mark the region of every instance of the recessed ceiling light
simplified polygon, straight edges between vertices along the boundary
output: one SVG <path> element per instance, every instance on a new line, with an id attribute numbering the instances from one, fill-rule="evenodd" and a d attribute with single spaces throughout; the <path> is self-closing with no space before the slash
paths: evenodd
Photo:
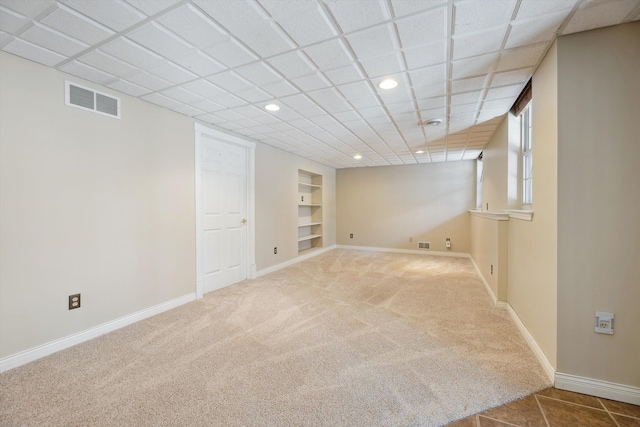
<path id="1" fill-rule="evenodd" d="M 435 119 L 431 119 L 424 122 L 425 125 L 428 126 L 437 126 L 443 123 L 442 119 L 437 118 Z"/>
<path id="2" fill-rule="evenodd" d="M 352 157 L 357 160 L 358 160 L 362 158 L 362 156 L 358 154 L 357 154 Z"/>
<path id="3" fill-rule="evenodd" d="M 392 89 L 398 86 L 398 82 L 392 79 L 385 79 L 378 84 L 378 87 L 382 89 Z"/>
<path id="4" fill-rule="evenodd" d="M 264 107 L 264 108 L 269 111 L 277 111 L 281 108 L 278 105 L 274 104 L 269 104 Z"/>
<path id="5" fill-rule="evenodd" d="M 414 153 L 418 154 L 422 154 L 426 152 L 423 150 L 418 150 Z"/>

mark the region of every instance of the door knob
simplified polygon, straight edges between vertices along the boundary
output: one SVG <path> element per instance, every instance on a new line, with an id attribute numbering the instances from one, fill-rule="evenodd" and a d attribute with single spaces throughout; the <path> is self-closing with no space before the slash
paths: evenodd
<path id="1" fill-rule="evenodd" d="M 247 223 L 247 220 L 246 219 L 242 219 L 241 223 L 243 224 Z"/>

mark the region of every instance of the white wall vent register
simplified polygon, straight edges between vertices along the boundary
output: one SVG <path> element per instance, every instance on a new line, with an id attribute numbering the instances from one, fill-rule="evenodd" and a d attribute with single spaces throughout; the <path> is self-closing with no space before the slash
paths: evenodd
<path id="1" fill-rule="evenodd" d="M 426 250 L 430 250 L 430 242 L 418 242 L 418 249 Z"/>
<path id="2" fill-rule="evenodd" d="M 67 81 L 65 81 L 65 104 L 71 106 L 88 110 L 101 114 L 120 119 L 120 99 Z"/>

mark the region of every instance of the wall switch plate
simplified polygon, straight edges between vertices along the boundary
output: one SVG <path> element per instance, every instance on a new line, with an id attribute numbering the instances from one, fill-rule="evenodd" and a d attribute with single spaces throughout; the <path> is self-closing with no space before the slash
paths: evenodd
<path id="1" fill-rule="evenodd" d="M 600 312 L 596 311 L 595 318 L 596 316 L 595 327 L 595 332 L 599 333 L 613 335 L 613 328 L 614 314 L 609 312 Z"/>
<path id="2" fill-rule="evenodd" d="M 350 238 L 353 238 L 353 233 L 350 233 Z"/>
<path id="3" fill-rule="evenodd" d="M 78 308 L 80 308 L 81 304 L 81 294 L 72 294 L 74 295 L 69 295 L 68 304 L 68 309 L 70 310 Z"/>
<path id="4" fill-rule="evenodd" d="M 274 247 L 274 254 L 277 254 L 277 247 Z"/>

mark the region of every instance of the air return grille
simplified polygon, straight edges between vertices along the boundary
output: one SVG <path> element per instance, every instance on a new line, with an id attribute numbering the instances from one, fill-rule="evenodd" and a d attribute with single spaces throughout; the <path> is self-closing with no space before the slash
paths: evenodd
<path id="1" fill-rule="evenodd" d="M 430 242 L 418 242 L 418 249 L 425 250 L 430 250 Z"/>
<path id="2" fill-rule="evenodd" d="M 120 99 L 93 90 L 88 88 L 77 85 L 65 80 L 65 104 L 71 106 L 88 110 L 101 114 L 116 118 L 120 118 Z"/>

